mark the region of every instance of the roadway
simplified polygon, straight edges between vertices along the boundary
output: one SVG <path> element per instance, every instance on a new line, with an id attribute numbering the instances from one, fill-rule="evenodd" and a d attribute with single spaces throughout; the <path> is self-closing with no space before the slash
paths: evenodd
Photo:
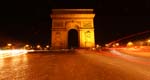
<path id="1" fill-rule="evenodd" d="M 121 57 L 123 56 L 117 56 L 112 53 L 104 51 L 99 51 L 81 50 L 76 50 L 76 52 L 59 52 L 39 53 L 32 53 L 24 54 L 16 56 L 4 58 L 0 58 L 0 80 L 150 80 L 150 65 L 148 64 L 143 64 L 131 61 L 126 59 L 126 57 L 122 58 Z"/>

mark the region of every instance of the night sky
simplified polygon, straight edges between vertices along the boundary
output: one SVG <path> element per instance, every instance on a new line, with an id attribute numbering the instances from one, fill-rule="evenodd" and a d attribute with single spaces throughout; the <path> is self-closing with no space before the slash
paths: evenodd
<path id="1" fill-rule="evenodd" d="M 51 33 L 51 19 L 49 15 L 51 13 L 51 9 L 54 8 L 93 8 L 96 15 L 94 20 L 95 30 L 96 43 L 101 44 L 103 44 L 122 37 L 128 35 L 139 32 L 150 30 L 150 0 L 121 0 L 40 0 L 10 0 L 1 2 L 4 5 L 1 5 L 0 16 L 0 37 L 3 38 L 8 38 L 18 40 L 26 43 L 39 44 L 46 44 L 50 43 Z"/>

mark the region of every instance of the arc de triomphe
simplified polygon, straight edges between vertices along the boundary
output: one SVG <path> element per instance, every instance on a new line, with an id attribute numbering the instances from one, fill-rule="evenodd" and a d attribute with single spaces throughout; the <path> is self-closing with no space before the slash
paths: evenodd
<path id="1" fill-rule="evenodd" d="M 95 15 L 93 12 L 93 9 L 52 9 L 52 15 L 51 13 L 52 23 L 52 35 L 51 42 L 52 40 L 51 44 L 52 48 L 57 49 L 68 48 L 68 43 L 69 45 L 68 40 L 69 42 L 68 34 L 69 36 L 69 31 L 74 30 L 77 32 L 78 40 L 78 44 L 77 42 L 79 48 L 86 48 L 95 47 L 95 43 L 94 28 L 94 21 L 93 19 Z"/>

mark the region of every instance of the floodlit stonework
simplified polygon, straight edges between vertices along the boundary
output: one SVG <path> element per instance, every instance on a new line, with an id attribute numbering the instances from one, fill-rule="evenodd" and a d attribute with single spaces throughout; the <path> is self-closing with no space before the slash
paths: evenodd
<path id="1" fill-rule="evenodd" d="M 56 49 L 67 48 L 68 48 L 68 32 L 72 29 L 76 30 L 78 32 L 78 36 L 79 42 L 78 40 L 79 44 L 78 42 L 79 46 L 79 48 L 87 48 L 94 47 L 95 45 L 94 28 L 94 23 L 93 19 L 95 15 L 93 12 L 93 9 L 52 9 L 52 15 L 51 13 L 52 23 L 52 38 L 51 42 L 52 44 L 52 48 Z"/>

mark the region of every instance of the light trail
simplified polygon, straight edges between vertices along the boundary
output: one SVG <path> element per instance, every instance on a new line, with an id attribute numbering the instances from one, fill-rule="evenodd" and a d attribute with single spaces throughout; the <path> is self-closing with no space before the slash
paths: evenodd
<path id="1" fill-rule="evenodd" d="M 12 50 L 0 50 L 0 58 L 5 58 L 15 56 L 22 55 L 23 54 L 27 54 L 29 52 L 33 52 L 35 50 L 30 50 L 18 49 L 14 49 Z"/>
<path id="2" fill-rule="evenodd" d="M 122 38 L 120 38 L 114 41 L 109 42 L 108 44 L 109 46 L 112 45 L 112 44 L 120 41 L 126 39 L 136 36 L 141 35 L 146 33 L 150 33 L 149 29 L 148 31 L 141 32 L 129 35 Z"/>
<path id="3" fill-rule="evenodd" d="M 150 63 L 147 59 L 139 57 L 129 55 L 118 51 L 114 49 L 110 49 L 110 53 L 114 54 L 115 55 L 120 57 L 118 58 L 121 58 L 131 62 L 134 62 L 142 64 L 150 65 Z"/>

